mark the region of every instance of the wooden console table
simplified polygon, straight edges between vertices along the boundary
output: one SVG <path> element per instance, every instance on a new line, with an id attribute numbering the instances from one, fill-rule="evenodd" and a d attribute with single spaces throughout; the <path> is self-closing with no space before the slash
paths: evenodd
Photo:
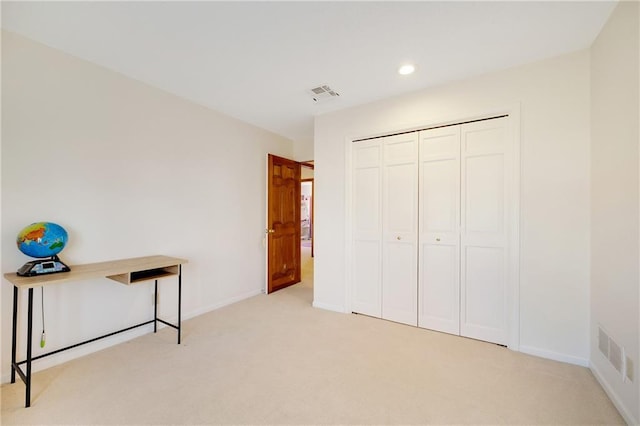
<path id="1" fill-rule="evenodd" d="M 177 330 L 177 343 L 180 344 L 181 336 L 181 273 L 182 265 L 188 262 L 187 260 L 165 256 L 151 256 L 80 265 L 70 265 L 71 271 L 31 277 L 23 277 L 13 273 L 4 274 L 5 279 L 13 285 L 12 355 L 11 383 L 15 383 L 16 371 L 26 386 L 25 399 L 25 407 L 30 407 L 31 381 L 31 366 L 33 361 L 70 349 L 143 326 L 153 323 L 155 334 L 158 321 Z M 33 288 L 68 282 L 93 279 L 105 277 L 126 285 L 135 284 L 146 281 L 155 281 L 154 319 L 98 337 L 44 354 L 32 358 L 33 294 Z M 170 276 L 178 276 L 178 309 L 177 326 L 158 318 L 157 311 L 158 279 Z M 28 289 L 27 336 L 27 348 L 26 359 L 22 361 L 16 360 L 17 339 L 18 297 L 20 289 Z M 26 373 L 20 366 L 26 363 Z"/>

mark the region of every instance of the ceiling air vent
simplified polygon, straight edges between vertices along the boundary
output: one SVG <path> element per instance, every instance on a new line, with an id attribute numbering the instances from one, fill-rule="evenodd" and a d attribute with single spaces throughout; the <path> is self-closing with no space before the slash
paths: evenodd
<path id="1" fill-rule="evenodd" d="M 327 100 L 336 98 L 340 96 L 337 92 L 332 89 L 327 85 L 320 85 L 322 86 L 315 87 L 309 90 L 309 94 L 310 93 L 314 102 L 321 102 Z"/>

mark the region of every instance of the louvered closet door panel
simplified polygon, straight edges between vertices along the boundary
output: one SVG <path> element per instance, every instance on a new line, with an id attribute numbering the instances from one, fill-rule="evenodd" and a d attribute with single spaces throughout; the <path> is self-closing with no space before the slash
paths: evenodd
<path id="1" fill-rule="evenodd" d="M 353 217 L 352 228 L 353 232 L 352 287 L 352 311 L 381 318 L 382 258 L 381 206 L 382 172 L 381 164 L 382 158 L 382 146 L 379 140 L 355 143 L 352 149 L 353 157 L 353 187 L 352 207 Z"/>
<path id="2" fill-rule="evenodd" d="M 460 126 L 452 126 L 420 132 L 420 159 L 419 172 L 420 176 L 419 241 L 419 326 L 426 328 L 458 335 L 460 331 L 459 313 L 460 301 L 459 263 L 460 183 Z"/>
<path id="3" fill-rule="evenodd" d="M 506 119 L 502 118 L 462 125 L 462 189 L 461 212 L 462 218 L 461 241 L 461 335 L 487 341 L 503 344 L 507 344 L 507 290 L 508 256 L 507 250 L 509 193 L 507 179 L 511 153 L 506 134 Z"/>
<path id="4" fill-rule="evenodd" d="M 382 216 L 383 226 L 383 245 L 382 318 L 411 325 L 417 325 L 417 209 L 418 159 L 417 155 L 418 143 L 417 133 L 383 137 L 383 212 Z"/>

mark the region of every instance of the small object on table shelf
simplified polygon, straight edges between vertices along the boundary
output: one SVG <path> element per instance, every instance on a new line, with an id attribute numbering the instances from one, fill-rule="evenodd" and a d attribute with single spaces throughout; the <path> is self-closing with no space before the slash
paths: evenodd
<path id="1" fill-rule="evenodd" d="M 22 229 L 19 233 L 16 240 L 17 246 L 20 251 L 26 255 L 40 259 L 25 263 L 16 273 L 20 276 L 34 276 L 62 272 L 67 272 L 71 269 L 59 259 L 57 255 L 65 248 L 68 240 L 68 235 L 65 229 L 59 225 L 49 222 L 36 222 Z"/>
<path id="2" fill-rule="evenodd" d="M 71 269 L 56 256 L 51 257 L 53 258 L 42 259 L 28 262 L 18 269 L 17 274 L 20 276 L 31 276 L 42 275 L 60 272 L 67 272 Z"/>

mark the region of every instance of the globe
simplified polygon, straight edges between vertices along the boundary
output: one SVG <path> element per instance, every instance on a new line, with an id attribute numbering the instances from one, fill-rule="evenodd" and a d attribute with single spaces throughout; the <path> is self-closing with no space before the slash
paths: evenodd
<path id="1" fill-rule="evenodd" d="M 19 250 L 26 255 L 37 258 L 45 258 L 55 256 L 64 249 L 68 240 L 68 235 L 65 229 L 57 224 L 49 222 L 38 222 L 29 225 L 20 231 L 17 237 L 17 245 Z"/>

